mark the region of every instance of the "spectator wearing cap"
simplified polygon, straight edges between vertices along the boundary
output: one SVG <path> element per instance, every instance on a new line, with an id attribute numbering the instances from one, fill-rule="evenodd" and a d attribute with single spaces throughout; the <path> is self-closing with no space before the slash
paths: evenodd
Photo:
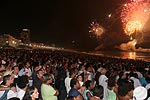
<path id="1" fill-rule="evenodd" d="M 139 87 L 137 86 L 141 86 L 141 84 L 138 78 L 136 77 L 138 77 L 137 73 L 135 73 L 131 72 L 130 75 L 130 79 L 134 81 L 134 88 Z"/>
<path id="2" fill-rule="evenodd" d="M 108 77 L 107 79 L 106 74 L 107 71 L 104 67 L 101 72 L 101 74 L 99 78 L 99 85 L 103 86 L 104 93 L 103 91 L 104 94 L 103 99 L 103 100 L 107 100 L 106 99 L 108 95 L 107 88 Z"/>
<path id="3" fill-rule="evenodd" d="M 137 87 L 136 87 L 133 92 L 133 100 L 145 100 L 147 96 L 147 92 L 146 88 L 145 88 L 141 86 Z"/>

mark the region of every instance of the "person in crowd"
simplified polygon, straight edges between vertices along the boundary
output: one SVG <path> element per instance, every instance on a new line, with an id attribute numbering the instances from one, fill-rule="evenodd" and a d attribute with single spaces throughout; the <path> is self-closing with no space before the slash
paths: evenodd
<path id="1" fill-rule="evenodd" d="M 106 74 L 107 71 L 104 67 L 101 72 L 101 74 L 99 78 L 99 85 L 103 86 L 104 91 L 103 94 L 104 92 L 103 99 L 103 100 L 107 100 L 106 99 L 108 95 L 107 90 L 107 86 L 108 82 L 107 84 L 108 80 L 108 79 L 105 74 Z"/>
<path id="2" fill-rule="evenodd" d="M 32 71 L 31 70 L 29 61 L 28 60 L 25 64 L 24 68 L 22 68 L 19 72 L 19 76 L 26 75 L 30 78 L 32 74 Z"/>
<path id="3" fill-rule="evenodd" d="M 146 88 L 142 87 L 143 86 L 139 86 L 135 88 L 133 92 L 133 100 L 145 100 L 147 97 L 147 92 Z"/>
<path id="4" fill-rule="evenodd" d="M 133 94 L 134 86 L 132 81 L 128 81 L 128 82 L 125 83 L 125 82 L 120 85 L 119 84 L 118 91 L 118 96 L 119 100 L 132 100 Z"/>
<path id="5" fill-rule="evenodd" d="M 90 100 L 90 99 L 93 95 L 92 91 L 91 90 L 93 89 L 93 85 L 94 85 L 92 81 L 91 80 L 87 80 L 85 83 L 85 87 L 86 87 L 84 90 L 84 95 L 83 95 L 85 100 Z"/>
<path id="6" fill-rule="evenodd" d="M 24 76 L 19 77 L 17 85 L 17 96 L 15 97 L 17 97 L 21 100 L 22 100 L 22 99 L 24 96 L 29 85 L 29 83 L 28 76 L 26 75 L 22 75 Z"/>
<path id="7" fill-rule="evenodd" d="M 69 93 L 69 92 L 71 88 L 70 83 L 71 79 L 75 77 L 76 76 L 75 69 L 73 68 L 69 70 L 69 77 L 66 77 L 65 80 L 65 85 L 67 93 Z"/>
<path id="8" fill-rule="evenodd" d="M 99 78 L 101 74 L 101 69 L 103 68 L 99 68 L 96 73 L 95 76 L 96 85 L 99 85 Z"/>
<path id="9" fill-rule="evenodd" d="M 122 70 L 119 74 L 119 79 L 117 80 L 117 84 L 118 86 L 122 85 L 122 84 L 127 82 L 127 80 L 126 73 L 123 71 Z"/>
<path id="10" fill-rule="evenodd" d="M 80 89 L 80 85 L 78 80 L 74 78 L 72 78 L 70 84 L 71 88 L 69 92 L 68 96 L 72 96 L 76 98 L 76 100 L 84 100 L 83 96 L 82 95 L 78 90 Z"/>
<path id="11" fill-rule="evenodd" d="M 84 84 L 82 75 L 78 75 L 76 79 L 79 81 L 81 87 L 82 85 L 83 87 L 83 83 Z"/>
<path id="12" fill-rule="evenodd" d="M 92 70 L 93 72 L 91 64 L 86 64 L 85 70 L 87 71 L 87 76 L 88 74 L 87 80 L 89 80 L 93 81 L 93 75 Z"/>
<path id="13" fill-rule="evenodd" d="M 57 100 L 57 96 L 59 95 L 59 91 L 54 89 L 50 84 L 53 82 L 53 78 L 51 74 L 47 74 L 47 73 L 43 75 L 43 82 L 41 88 L 42 99 L 45 100 Z"/>
<path id="14" fill-rule="evenodd" d="M 12 78 L 11 75 L 7 75 L 3 77 L 3 81 L 0 86 L 4 88 L 4 90 L 2 91 L 0 91 L 0 100 L 6 100 L 12 97 L 6 96 L 8 95 L 8 92 L 12 92 L 10 91 L 15 92 L 17 91 L 13 89 L 15 88 L 12 88 L 9 90 L 10 87 L 13 82 L 14 78 L 13 80 L 13 76 Z M 14 95 L 12 95 L 13 98 Z"/>
<path id="15" fill-rule="evenodd" d="M 79 81 L 80 87 L 79 92 L 83 95 L 84 95 L 85 85 L 84 84 L 82 75 L 78 75 L 76 79 Z"/>
<path id="16" fill-rule="evenodd" d="M 104 89 L 103 91 L 103 86 L 99 85 L 97 87 L 96 85 L 93 89 L 93 96 L 89 99 L 92 100 L 102 100 L 103 98 L 103 93 Z"/>
<path id="17" fill-rule="evenodd" d="M 44 74 L 42 70 L 42 68 L 40 69 L 36 72 L 36 75 L 34 79 L 33 77 L 33 86 L 37 88 L 39 93 L 39 100 L 42 100 L 41 92 L 41 88 L 43 75 Z"/>
<path id="18" fill-rule="evenodd" d="M 34 79 L 36 77 L 38 69 L 39 70 L 40 69 L 39 64 L 38 62 L 34 62 L 32 75 L 32 79 Z"/>
<path id="19" fill-rule="evenodd" d="M 79 67 L 78 75 L 79 75 L 84 72 L 85 68 L 84 64 L 81 64 Z"/>
<path id="20" fill-rule="evenodd" d="M 139 87 L 137 86 L 141 86 L 141 84 L 138 78 L 136 77 L 138 77 L 137 73 L 135 73 L 131 72 L 130 75 L 130 79 L 134 81 L 134 88 Z"/>
<path id="21" fill-rule="evenodd" d="M 28 87 L 24 96 L 22 100 L 36 100 L 38 97 L 39 96 L 38 89 L 34 87 Z"/>
<path id="22" fill-rule="evenodd" d="M 65 100 L 67 96 L 67 93 L 65 85 L 66 71 L 65 70 L 64 63 L 61 68 L 60 66 L 58 70 L 58 75 L 55 82 L 55 86 L 59 91 L 59 93 L 58 100 Z"/>
<path id="23" fill-rule="evenodd" d="M 14 76 L 14 84 L 16 84 L 18 80 L 19 74 L 18 76 L 19 70 L 19 66 L 13 66 L 12 69 Z"/>
<path id="24" fill-rule="evenodd" d="M 108 87 L 107 92 L 108 90 L 108 95 L 107 100 L 116 100 L 117 98 L 115 91 L 116 81 L 116 77 L 109 77 L 108 80 Z"/>

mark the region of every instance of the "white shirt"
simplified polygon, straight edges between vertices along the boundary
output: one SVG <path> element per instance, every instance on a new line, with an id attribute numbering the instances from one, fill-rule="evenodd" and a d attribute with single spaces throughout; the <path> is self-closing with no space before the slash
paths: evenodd
<path id="1" fill-rule="evenodd" d="M 16 97 L 17 97 L 21 100 L 22 100 L 24 96 L 26 91 L 22 90 L 23 89 L 18 89 Z"/>
<path id="2" fill-rule="evenodd" d="M 65 85 L 67 92 L 68 94 L 71 88 L 70 85 L 70 82 L 72 78 L 66 77 L 65 80 Z"/>
<path id="3" fill-rule="evenodd" d="M 137 86 L 141 86 L 141 84 L 139 80 L 139 79 L 133 77 L 129 78 L 134 81 L 134 88 L 139 87 Z"/>
<path id="4" fill-rule="evenodd" d="M 91 80 L 92 82 L 92 73 L 91 72 L 87 72 L 88 76 L 88 80 Z"/>
<path id="5" fill-rule="evenodd" d="M 9 90 L 7 94 L 7 99 L 9 99 L 17 96 L 17 92 L 15 92 L 11 90 Z"/>
<path id="6" fill-rule="evenodd" d="M 0 91 L 0 99 L 2 97 L 5 91 Z"/>
<path id="7" fill-rule="evenodd" d="M 102 100 L 106 100 L 107 96 L 108 98 L 107 86 L 107 82 L 108 78 L 104 75 L 100 75 L 99 80 L 99 85 L 103 86 L 104 90 L 104 92 L 103 90 L 104 95 Z"/>
<path id="8" fill-rule="evenodd" d="M 145 87 L 147 90 L 150 89 L 150 83 L 145 86 Z"/>

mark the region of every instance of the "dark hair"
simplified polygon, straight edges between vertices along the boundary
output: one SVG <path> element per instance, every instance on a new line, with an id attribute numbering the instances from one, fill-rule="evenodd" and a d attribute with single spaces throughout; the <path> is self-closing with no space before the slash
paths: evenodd
<path id="1" fill-rule="evenodd" d="M 19 69 L 19 66 L 13 66 L 11 70 L 14 70 L 15 67 L 18 67 Z"/>
<path id="2" fill-rule="evenodd" d="M 88 89 L 90 85 L 91 82 L 92 84 L 92 81 L 91 80 L 87 80 L 85 83 L 86 88 Z"/>
<path id="3" fill-rule="evenodd" d="M 109 77 L 108 80 L 108 86 L 110 87 L 114 87 L 115 85 L 115 83 L 116 77 Z"/>
<path id="4" fill-rule="evenodd" d="M 38 65 L 39 67 L 39 62 L 34 62 L 33 65 L 33 69 L 35 69 Z"/>
<path id="5" fill-rule="evenodd" d="M 9 99 L 7 100 L 21 100 L 17 97 L 13 97 Z"/>
<path id="6" fill-rule="evenodd" d="M 28 76 L 26 75 L 24 75 L 20 77 L 19 76 L 17 84 L 19 88 L 23 89 L 24 88 L 28 85 L 29 81 L 28 80 Z"/>
<path id="7" fill-rule="evenodd" d="M 8 80 L 10 79 L 11 75 L 7 75 L 3 77 L 3 82 L 0 84 L 5 85 Z"/>
<path id="8" fill-rule="evenodd" d="M 99 97 L 102 95 L 103 95 L 103 90 L 104 90 L 102 86 L 100 85 L 96 86 L 93 88 L 93 95 Z"/>
<path id="9" fill-rule="evenodd" d="M 102 73 L 97 71 L 95 77 L 96 84 L 99 85 L 99 78 L 101 74 Z"/>
<path id="10" fill-rule="evenodd" d="M 77 80 L 78 79 L 72 78 L 70 82 L 70 87 L 73 88 L 74 86 L 75 84 L 76 86 Z"/>
<path id="11" fill-rule="evenodd" d="M 121 78 L 124 74 L 124 72 L 122 70 L 119 74 L 119 78 Z"/>
<path id="12" fill-rule="evenodd" d="M 76 78 L 77 80 L 79 76 L 81 76 L 83 78 L 81 74 L 79 75 L 78 74 Z"/>
<path id="13" fill-rule="evenodd" d="M 73 75 L 75 72 L 75 68 L 73 68 L 69 70 L 69 75 Z"/>
<path id="14" fill-rule="evenodd" d="M 121 83 L 123 84 L 119 85 L 118 90 L 118 94 L 121 96 L 126 96 L 128 92 L 129 88 L 128 90 L 128 84 L 126 83 Z"/>
<path id="15" fill-rule="evenodd" d="M 28 87 L 24 96 L 22 100 L 32 100 L 32 97 L 31 96 L 34 92 L 35 87 L 31 86 L 33 87 Z"/>

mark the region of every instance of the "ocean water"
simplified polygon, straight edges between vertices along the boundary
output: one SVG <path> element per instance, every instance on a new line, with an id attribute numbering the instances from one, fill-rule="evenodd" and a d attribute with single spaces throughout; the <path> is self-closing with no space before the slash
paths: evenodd
<path id="1" fill-rule="evenodd" d="M 146 52 L 132 51 L 126 51 L 112 50 L 106 50 L 108 51 L 102 50 L 104 51 L 99 51 L 93 52 L 94 54 L 104 56 L 113 57 L 126 59 L 129 58 L 127 59 L 132 59 L 136 60 L 136 59 L 140 60 L 144 60 L 145 61 L 150 62 L 150 52 Z"/>

